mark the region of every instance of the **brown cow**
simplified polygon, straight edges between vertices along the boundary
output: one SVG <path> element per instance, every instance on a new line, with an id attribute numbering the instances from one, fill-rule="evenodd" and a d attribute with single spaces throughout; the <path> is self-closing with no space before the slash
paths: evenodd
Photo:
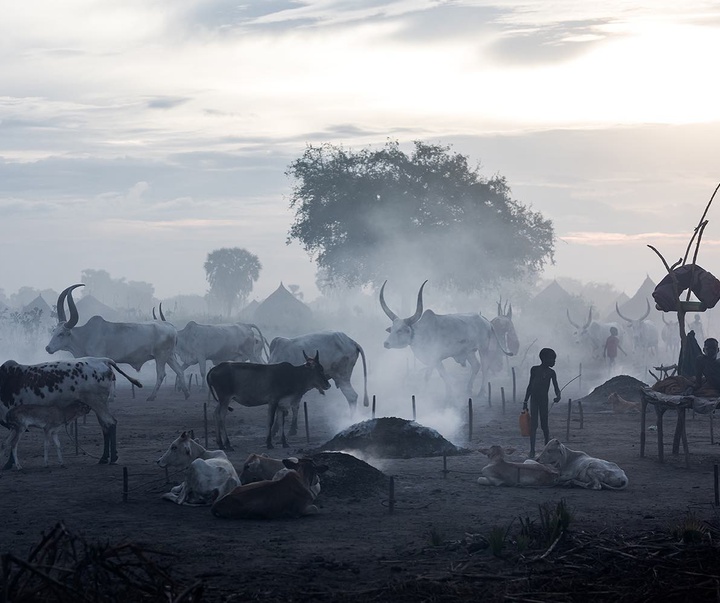
<path id="1" fill-rule="evenodd" d="M 238 486 L 226 495 L 216 500 L 211 509 L 213 514 L 218 517 L 232 519 L 277 519 L 285 517 L 297 517 L 317 512 L 317 508 L 313 503 L 319 491 L 318 476 L 329 468 L 325 465 L 316 466 L 311 459 L 284 459 L 283 463 L 289 471 L 282 477 L 273 481 L 266 480 Z"/>

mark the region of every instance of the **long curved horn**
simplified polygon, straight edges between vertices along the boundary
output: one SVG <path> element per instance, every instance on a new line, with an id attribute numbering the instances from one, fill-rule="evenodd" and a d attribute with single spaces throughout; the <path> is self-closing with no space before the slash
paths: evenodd
<path id="1" fill-rule="evenodd" d="M 56 305 L 56 310 L 58 318 L 58 323 L 63 323 L 67 321 L 67 319 L 64 308 L 64 304 L 69 288 L 67 288 L 60 293 L 57 300 Z"/>
<path id="2" fill-rule="evenodd" d="M 162 321 L 166 321 L 166 319 L 163 313 L 162 308 L 162 302 L 160 302 L 159 307 L 159 313 Z"/>
<path id="3" fill-rule="evenodd" d="M 646 301 L 647 307 L 645 314 L 638 320 L 640 321 L 644 321 L 649 315 L 651 309 L 650 304 L 648 299 L 646 297 Z"/>
<path id="4" fill-rule="evenodd" d="M 153 320 L 157 320 L 156 312 L 155 311 L 155 307 L 153 307 L 152 310 L 152 314 Z"/>
<path id="5" fill-rule="evenodd" d="M 407 319 L 408 324 L 411 325 L 418 321 L 422 315 L 423 311 L 423 303 L 422 296 L 424 287 L 428 280 L 425 280 L 421 286 L 418 293 L 416 311 L 411 317 Z"/>
<path id="6" fill-rule="evenodd" d="M 501 301 L 497 302 L 497 315 L 498 317 L 502 317 L 503 315 Z"/>
<path id="7" fill-rule="evenodd" d="M 618 303 L 616 301 L 616 311 L 619 316 L 626 321 L 631 323 L 634 321 L 624 316 L 623 316 L 619 309 Z"/>
<path id="8" fill-rule="evenodd" d="M 589 309 L 588 318 L 586 323 L 583 327 L 583 329 L 587 329 L 590 325 L 592 321 L 592 307 L 591 305 Z"/>
<path id="9" fill-rule="evenodd" d="M 509 320 L 512 320 L 512 308 L 511 303 L 508 303 L 507 308 L 505 313 L 505 317 Z"/>
<path id="10" fill-rule="evenodd" d="M 571 325 L 576 329 L 581 329 L 581 327 L 572 320 L 569 313 L 569 309 L 566 309 L 566 311 L 567 317 Z"/>
<path id="11" fill-rule="evenodd" d="M 72 292 L 75 288 L 85 286 L 82 282 L 81 284 L 76 284 L 66 289 L 64 292 L 66 295 L 68 306 L 70 313 L 70 319 L 65 322 L 65 327 L 69 329 L 74 327 L 77 323 L 79 319 L 79 315 L 74 301 L 72 296 Z"/>
<path id="12" fill-rule="evenodd" d="M 395 321 L 399 317 L 391 311 L 385 302 L 384 297 L 384 288 L 387 282 L 387 279 L 383 284 L 381 288 L 379 299 L 382 308 L 385 313 L 391 321 Z"/>

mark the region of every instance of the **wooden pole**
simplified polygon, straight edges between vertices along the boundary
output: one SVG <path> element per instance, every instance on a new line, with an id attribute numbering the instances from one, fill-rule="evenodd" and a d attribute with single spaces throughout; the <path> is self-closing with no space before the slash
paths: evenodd
<path id="1" fill-rule="evenodd" d="M 492 383 L 488 382 L 488 407 L 491 408 L 492 406 L 492 397 L 491 393 L 492 389 L 491 384 Z"/>
<path id="2" fill-rule="evenodd" d="M 582 397 L 582 363 L 580 363 L 579 366 L 579 371 L 578 388 L 578 392 L 580 397 Z"/>
<path id="3" fill-rule="evenodd" d="M 472 398 L 468 398 L 468 426 L 469 433 L 468 442 L 472 442 L 473 428 L 473 415 Z"/>
<path id="4" fill-rule="evenodd" d="M 417 420 L 416 419 L 416 402 L 415 395 L 412 395 L 412 411 L 413 421 Z"/>
<path id="5" fill-rule="evenodd" d="M 75 449 L 75 453 L 77 457 L 79 454 L 78 431 L 78 426 L 77 417 L 74 421 L 74 429 Z"/>
<path id="6" fill-rule="evenodd" d="M 135 399 L 135 388 L 134 384 L 131 384 L 132 394 L 132 398 Z"/>
<path id="7" fill-rule="evenodd" d="M 504 416 L 505 413 L 505 406 L 506 408 L 505 399 L 505 394 L 504 387 L 501 386 L 500 390 L 501 392 L 502 410 Z"/>
<path id="8" fill-rule="evenodd" d="M 376 397 L 377 396 L 373 395 L 372 402 L 372 419 L 375 419 L 376 415 Z"/>
<path id="9" fill-rule="evenodd" d="M 567 424 L 566 422 L 566 441 L 570 441 L 570 423 L 571 417 L 572 403 L 572 399 L 569 398 L 568 401 Z"/>
<path id="10" fill-rule="evenodd" d="M 710 413 L 710 438 L 711 444 L 714 444 L 714 430 L 713 419 L 714 411 Z"/>
<path id="11" fill-rule="evenodd" d="M 395 500 L 395 489 L 394 476 L 390 476 L 389 491 L 389 514 L 393 514 L 394 510 Z"/>
<path id="12" fill-rule="evenodd" d="M 208 432 L 207 409 L 207 403 L 203 404 L 204 426 L 204 437 L 205 447 L 207 450 L 208 446 Z"/>
<path id="13" fill-rule="evenodd" d="M 515 367 L 511 367 L 512 375 L 512 399 L 514 405 L 516 402 L 516 376 Z"/>
<path id="14" fill-rule="evenodd" d="M 577 402 L 580 418 L 580 424 L 579 428 L 583 430 L 584 423 L 584 419 L 583 408 L 581 400 L 577 400 Z"/>
<path id="15" fill-rule="evenodd" d="M 304 410 L 305 426 L 306 436 L 306 440 L 308 444 L 310 443 L 309 424 L 308 417 L 307 402 L 305 401 L 303 402 Z"/>
<path id="16" fill-rule="evenodd" d="M 443 457 L 443 478 L 446 478 L 449 471 L 448 472 L 447 465 L 447 455 L 444 454 Z"/>
<path id="17" fill-rule="evenodd" d="M 714 483 L 715 507 L 720 506 L 720 499 L 719 476 L 718 464 L 714 464 Z"/>
<path id="18" fill-rule="evenodd" d="M 128 470 L 126 466 L 124 466 L 123 469 L 123 502 L 127 502 L 128 496 Z"/>

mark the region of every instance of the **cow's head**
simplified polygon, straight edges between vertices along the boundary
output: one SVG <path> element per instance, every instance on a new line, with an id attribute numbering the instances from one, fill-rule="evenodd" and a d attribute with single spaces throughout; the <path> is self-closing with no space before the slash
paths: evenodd
<path id="1" fill-rule="evenodd" d="M 512 307 L 507 301 L 503 309 L 502 303 L 498 301 L 498 316 L 494 318 L 491 322 L 501 344 L 501 346 L 513 355 L 517 355 L 519 351 L 519 342 L 512 318 Z"/>
<path id="2" fill-rule="evenodd" d="M 285 458 L 282 461 L 286 468 L 296 472 L 300 477 L 302 482 L 311 494 L 313 499 L 320 493 L 320 484 L 319 475 L 327 471 L 329 467 L 323 464 L 317 466 L 311 458 Z"/>
<path id="3" fill-rule="evenodd" d="M 156 462 L 161 467 L 185 468 L 189 466 L 198 456 L 199 443 L 193 439 L 194 434 L 192 431 L 188 432 L 184 432 L 174 440 L 166 451 Z"/>
<path id="4" fill-rule="evenodd" d="M 72 329 L 77 324 L 79 317 L 77 309 L 72 296 L 72 291 L 77 288 L 85 285 L 81 283 L 67 288 L 61 292 L 58 298 L 56 307 L 58 319 L 58 324 L 52 331 L 50 341 L 46 347 L 46 351 L 51 354 L 61 350 L 67 350 L 72 351 Z M 70 315 L 69 321 L 66 317 L 64 305 L 66 298 Z"/>
<path id="5" fill-rule="evenodd" d="M 550 465 L 560 469 L 565 465 L 567 458 L 567 448 L 558 440 L 553 437 L 548 443 L 535 460 L 541 464 Z"/>
<path id="6" fill-rule="evenodd" d="M 643 322 L 650 315 L 650 305 L 649 300 L 646 299 L 647 308 L 644 314 L 638 319 L 631 319 L 621 313 L 617 301 L 616 304 L 616 313 L 627 323 L 626 327 L 632 334 L 636 348 L 642 346 Z"/>
<path id="7" fill-rule="evenodd" d="M 592 307 L 590 307 L 587 320 L 583 326 L 579 325 L 573 321 L 569 313 L 569 309 L 566 309 L 566 312 L 568 320 L 575 330 L 574 335 L 577 343 L 581 342 L 588 337 L 588 330 L 592 322 Z"/>
<path id="8" fill-rule="evenodd" d="M 387 281 L 384 282 L 381 288 L 379 300 L 382 308 L 385 313 L 392 321 L 392 325 L 385 330 L 390 334 L 384 342 L 385 349 L 398 349 L 406 347 L 412 343 L 414 336 L 414 330 L 413 325 L 421 318 L 423 311 L 423 299 L 422 301 L 423 288 L 428 281 L 426 280 L 421 286 L 418 293 L 416 312 L 411 316 L 404 319 L 400 318 L 389 309 L 384 299 L 384 288 Z"/>
<path id="9" fill-rule="evenodd" d="M 330 389 L 330 383 L 319 360 L 319 349 L 313 358 L 309 357 L 303 349 L 303 355 L 305 359 L 305 365 L 306 369 L 310 375 L 310 380 L 311 386 L 318 390 L 324 396 L 325 390 Z"/>

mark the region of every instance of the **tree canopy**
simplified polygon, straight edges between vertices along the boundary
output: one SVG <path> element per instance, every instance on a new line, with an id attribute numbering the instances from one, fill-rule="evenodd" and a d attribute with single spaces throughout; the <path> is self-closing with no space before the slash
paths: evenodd
<path id="1" fill-rule="evenodd" d="M 471 169 L 465 156 L 452 152 L 449 147 L 416 141 L 411 155 L 403 152 L 396 141 L 389 141 L 381 148 L 352 152 L 333 145 L 308 146 L 302 156 L 290 164 L 286 174 L 295 179 L 290 202 L 295 218 L 288 235 L 288 242 L 295 238 L 313 256 L 325 279 L 334 284 L 345 283 L 349 285 L 378 284 L 387 279 L 418 281 L 428 278 L 441 285 L 467 291 L 488 289 L 504 279 L 514 280 L 537 274 L 553 258 L 555 237 L 552 222 L 511 198 L 510 189 L 504 177 L 483 178 L 477 168 Z"/>
<path id="2" fill-rule="evenodd" d="M 258 279 L 262 265 L 256 255 L 244 249 L 236 247 L 215 250 L 208 254 L 204 267 L 207 281 L 210 285 L 210 295 L 216 297 L 223 305 L 228 317 L 231 313 L 235 303 L 243 304 L 252 290 L 254 284 Z"/>

